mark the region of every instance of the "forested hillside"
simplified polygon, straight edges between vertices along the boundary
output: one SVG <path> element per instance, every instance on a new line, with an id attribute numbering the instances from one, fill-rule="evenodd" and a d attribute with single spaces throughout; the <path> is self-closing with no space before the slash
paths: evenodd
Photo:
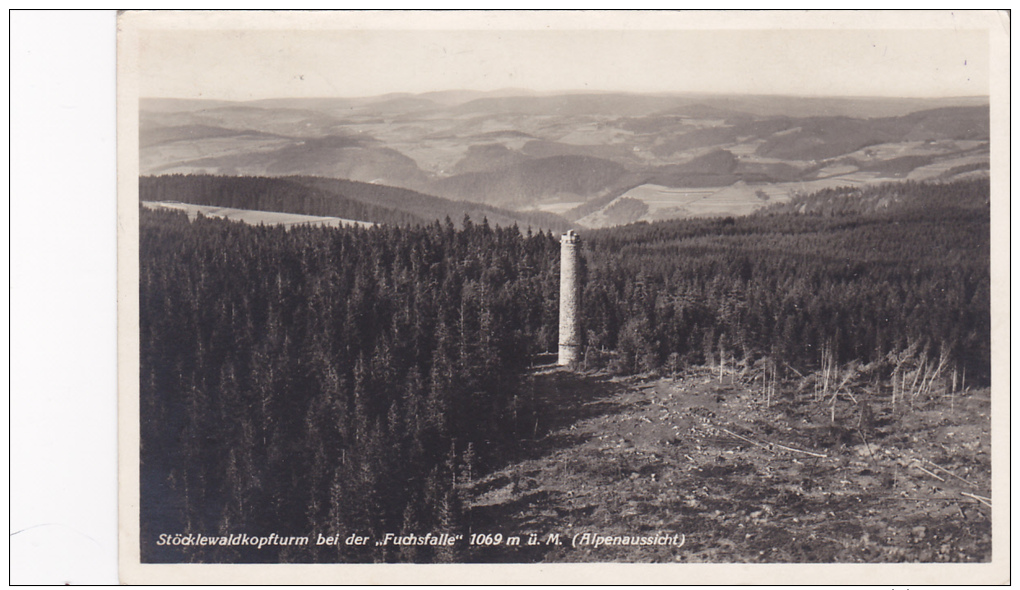
<path id="1" fill-rule="evenodd" d="M 591 366 L 611 365 L 620 372 L 678 369 L 690 364 L 750 362 L 767 355 L 804 370 L 819 366 L 824 350 L 834 354 L 838 362 L 875 362 L 913 346 L 936 358 L 944 351 L 957 368 L 978 379 L 988 379 L 990 368 L 989 186 L 986 179 L 948 184 L 907 183 L 862 190 L 825 191 L 757 216 L 633 225 L 585 233 L 589 274 L 584 293 L 584 313 Z M 818 215 L 781 214 L 788 210 L 814 212 Z"/>
<path id="2" fill-rule="evenodd" d="M 758 211 L 757 215 L 771 215 L 793 213 L 832 217 L 884 213 L 927 212 L 926 218 L 951 220 L 956 210 L 963 210 L 988 213 L 990 205 L 990 185 L 987 177 L 973 180 L 945 183 L 907 181 L 898 183 L 888 183 L 866 187 L 839 187 L 821 190 L 811 194 L 797 196 L 787 203 L 777 203 Z"/>
<path id="3" fill-rule="evenodd" d="M 449 217 L 459 225 L 465 216 L 478 220 L 487 219 L 492 225 L 505 227 L 516 224 L 523 228 L 548 229 L 563 231 L 573 226 L 566 220 L 553 214 L 535 211 L 517 212 L 477 203 L 450 200 L 395 187 L 341 179 L 310 176 L 295 176 L 279 177 L 192 175 L 173 174 L 140 177 L 140 201 L 175 201 L 194 204 L 333 217 L 384 224 L 423 224 Z"/>
<path id="4" fill-rule="evenodd" d="M 516 224 L 525 229 L 564 231 L 573 227 L 567 220 L 555 214 L 538 211 L 520 211 L 504 209 L 471 201 L 457 201 L 399 188 L 340 179 L 309 176 L 298 176 L 285 179 L 304 186 L 343 195 L 349 195 L 375 205 L 398 210 L 415 216 L 427 222 L 449 218 L 459 225 L 465 216 L 475 220 L 487 220 L 491 225 L 505 227 Z"/>
<path id="5" fill-rule="evenodd" d="M 458 531 L 470 525 L 461 515 L 456 482 L 501 466 L 538 421 L 527 371 L 537 353 L 556 348 L 559 247 L 557 236 L 465 221 L 358 229 L 254 227 L 160 211 L 140 211 L 142 560 L 148 561 L 373 561 L 447 561 L 460 559 L 449 550 L 418 546 L 392 550 L 322 547 L 251 550 L 154 546 L 161 532 L 310 534 Z M 990 379 L 990 307 L 988 182 L 972 181 L 949 184 L 905 184 L 850 196 L 840 192 L 801 199 L 785 210 L 745 217 L 638 224 L 582 234 L 582 312 L 586 343 L 581 370 L 632 373 L 678 373 L 689 366 L 749 365 L 765 359 L 799 373 L 813 372 L 826 363 L 867 365 L 876 384 L 897 375 L 906 361 L 945 364 L 976 384 Z M 852 202 L 892 204 L 854 208 Z"/>
<path id="6" fill-rule="evenodd" d="M 429 186 L 432 192 L 464 200 L 489 202 L 504 206 L 527 205 L 548 194 L 568 193 L 587 197 L 599 194 L 608 186 L 614 186 L 626 172 L 625 167 L 615 161 L 582 155 L 556 155 L 546 157 L 514 162 L 506 166 L 491 170 L 465 173 L 436 180 Z"/>
<path id="7" fill-rule="evenodd" d="M 243 553 L 237 548 L 196 549 L 154 546 L 159 532 L 218 533 L 272 531 L 282 534 L 456 530 L 460 525 L 453 481 L 463 473 L 485 468 L 520 437 L 520 424 L 529 423 L 525 371 L 535 353 L 555 346 L 557 240 L 550 234 L 523 235 L 515 228 L 495 229 L 468 221 L 460 231 L 451 223 L 405 228 L 344 229 L 255 227 L 201 218 L 191 223 L 184 214 L 141 210 L 140 257 L 142 460 L 142 557 L 144 561 L 371 560 L 381 558 L 371 547 L 363 554 L 323 547 L 301 548 L 296 556 L 265 549 Z M 442 561 L 454 556 L 424 546 L 381 556 L 386 559 Z"/>
<path id="8" fill-rule="evenodd" d="M 412 214 L 355 200 L 344 195 L 308 187 L 285 179 L 266 177 L 238 177 L 176 174 L 152 177 L 140 177 L 139 182 L 139 197 L 141 201 L 170 201 L 194 204 L 320 216 L 328 216 L 377 223 L 401 224 L 422 223 L 422 219 Z"/>

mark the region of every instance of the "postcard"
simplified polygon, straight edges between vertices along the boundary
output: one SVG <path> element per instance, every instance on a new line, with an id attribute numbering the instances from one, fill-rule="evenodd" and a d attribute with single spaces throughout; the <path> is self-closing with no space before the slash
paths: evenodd
<path id="1" fill-rule="evenodd" d="M 120 499 L 121 577 L 125 583 L 832 583 L 1007 583 L 1009 579 L 1009 55 L 1009 15 L 990 11 L 775 11 L 127 12 L 118 20 Z"/>

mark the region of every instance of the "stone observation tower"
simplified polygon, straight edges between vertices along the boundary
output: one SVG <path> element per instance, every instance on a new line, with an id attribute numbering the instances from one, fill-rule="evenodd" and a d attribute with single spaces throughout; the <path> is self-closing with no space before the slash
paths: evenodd
<path id="1" fill-rule="evenodd" d="M 579 283 L 578 273 L 579 259 L 579 246 L 578 237 L 571 229 L 561 237 L 560 294 L 559 317 L 559 342 L 558 365 L 568 365 L 578 360 L 580 350 Z"/>

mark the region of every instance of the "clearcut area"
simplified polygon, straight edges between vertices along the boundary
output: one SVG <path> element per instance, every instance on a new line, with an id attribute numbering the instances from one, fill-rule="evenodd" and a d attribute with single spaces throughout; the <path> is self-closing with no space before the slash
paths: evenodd
<path id="1" fill-rule="evenodd" d="M 575 375 L 559 369 L 542 369 L 534 375 L 536 395 L 549 411 L 541 415 L 520 460 L 463 486 L 467 522 L 472 533 L 538 534 L 539 545 L 474 549 L 473 562 L 752 562 L 773 563 L 988 562 L 991 557 L 989 389 L 969 390 L 930 400 L 903 398 L 893 408 L 887 395 L 864 389 L 820 396 L 815 376 L 785 380 L 769 389 L 751 373 L 704 368 L 674 378 L 617 378 L 604 375 Z M 684 535 L 684 546 L 570 546 L 570 538 L 584 531 L 610 536 Z M 544 544 L 549 534 L 559 534 L 563 544 Z"/>

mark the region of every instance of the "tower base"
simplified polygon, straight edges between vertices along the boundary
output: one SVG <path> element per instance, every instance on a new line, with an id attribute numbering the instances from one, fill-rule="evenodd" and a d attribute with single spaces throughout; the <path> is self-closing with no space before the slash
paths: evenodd
<path id="1" fill-rule="evenodd" d="M 579 345 L 566 345 L 560 344 L 558 351 L 558 365 L 565 366 L 578 362 L 580 349 Z"/>

